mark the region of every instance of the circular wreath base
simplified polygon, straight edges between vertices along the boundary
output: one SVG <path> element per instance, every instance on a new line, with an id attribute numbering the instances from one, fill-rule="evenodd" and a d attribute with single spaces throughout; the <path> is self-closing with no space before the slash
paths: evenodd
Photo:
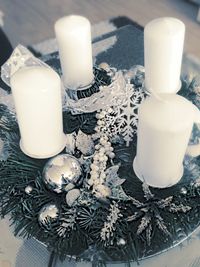
<path id="1" fill-rule="evenodd" d="M 111 200 L 107 203 L 98 202 L 95 208 L 86 206 L 71 208 L 66 205 L 64 193 L 60 195 L 49 191 L 44 184 L 41 175 L 47 160 L 39 160 L 30 158 L 23 154 L 18 146 L 19 136 L 16 127 L 15 132 L 7 133 L 7 137 L 9 141 L 9 150 L 10 156 L 6 162 L 1 162 L 0 170 L 1 174 L 0 182 L 1 212 L 2 216 L 10 214 L 15 227 L 15 234 L 25 237 L 34 237 L 41 242 L 46 245 L 63 259 L 70 255 L 78 259 L 91 261 L 94 258 L 96 262 L 119 261 L 129 261 L 142 259 L 157 254 L 178 244 L 190 235 L 199 226 L 200 197 L 199 199 L 200 189 L 199 185 L 195 179 L 193 181 L 194 174 L 190 168 L 195 165 L 199 166 L 200 157 L 185 163 L 185 173 L 183 179 L 175 186 L 165 189 L 145 188 L 133 172 L 132 163 L 135 153 L 135 141 L 128 147 L 119 144 L 114 147 L 116 156 L 115 161 L 116 163 L 120 162 L 119 177 L 126 179 L 123 188 L 125 192 L 130 198 L 130 200 L 122 201 Z M 73 210 L 78 214 L 76 219 L 75 224 L 65 236 L 59 238 L 57 228 L 60 224 L 59 220 L 51 224 L 47 227 L 42 227 L 38 222 L 38 213 L 45 204 L 54 202 L 58 206 L 62 215 L 59 219 L 65 218 L 69 218 L 73 219 Z M 111 213 L 111 205 L 115 208 L 119 209 L 123 216 L 115 226 L 114 235 L 111 244 L 104 244 L 100 239 L 100 233 L 105 221 Z M 152 236 L 149 244 L 145 224 L 145 213 L 142 209 L 147 209 L 151 216 Z M 157 210 L 159 208 L 159 213 L 164 223 L 158 227 L 156 222 Z M 24 189 L 28 186 L 32 186 L 32 191 L 27 194 Z M 190 211 L 184 212 L 184 207 L 191 207 Z M 130 218 L 137 212 L 138 218 Z M 175 204 L 174 209 L 170 210 L 171 204 Z M 145 228 L 139 231 L 140 226 Z M 174 200 L 169 203 L 172 196 Z"/>
<path id="2" fill-rule="evenodd" d="M 58 255 L 63 260 L 70 255 L 76 259 L 92 261 L 96 265 L 108 262 L 127 262 L 136 261 L 149 257 L 173 247 L 183 241 L 199 226 L 200 196 L 199 168 L 200 158 L 186 158 L 184 164 L 184 175 L 179 183 L 169 188 L 163 189 L 151 188 L 141 183 L 134 173 L 132 165 L 136 150 L 136 138 L 126 147 L 124 142 L 119 142 L 114 145 L 115 158 L 110 167 L 117 167 L 113 173 L 114 180 L 111 182 L 125 180 L 122 187 L 117 187 L 115 195 L 106 199 L 98 199 L 94 197 L 91 191 L 82 185 L 77 188 L 81 190 L 81 195 L 76 203 L 71 206 L 67 205 L 65 192 L 58 194 L 47 189 L 43 181 L 43 170 L 48 160 L 33 159 L 23 154 L 19 147 L 19 129 L 14 115 L 4 105 L 0 105 L 0 136 L 4 143 L 3 149 L 7 150 L 8 156 L 7 160 L 0 162 L 0 183 L 1 215 L 10 214 L 15 229 L 15 233 L 25 238 L 34 237 L 48 247 L 53 253 L 49 264 L 53 262 L 54 255 Z M 65 133 L 69 133 L 81 131 L 88 135 L 94 134 L 97 121 L 95 113 L 75 115 L 63 112 Z M 38 216 L 43 206 L 54 203 L 58 209 L 60 215 L 54 220 L 50 221 L 45 225 L 41 225 L 38 220 Z M 73 155 L 80 159 L 80 151 L 76 150 Z M 84 170 L 83 175 L 86 181 L 86 171 Z M 186 87 L 179 92 L 184 94 Z"/>

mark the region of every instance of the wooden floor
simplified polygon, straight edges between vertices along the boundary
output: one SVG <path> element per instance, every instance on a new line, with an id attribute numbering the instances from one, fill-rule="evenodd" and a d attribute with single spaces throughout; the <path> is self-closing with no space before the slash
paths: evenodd
<path id="1" fill-rule="evenodd" d="M 189 1 L 177 0 L 0 0 L 0 8 L 5 14 L 4 20 L 5 24 L 4 29 L 11 41 L 13 45 L 20 43 L 27 45 L 39 42 L 54 36 L 54 23 L 59 17 L 73 13 L 78 14 L 82 14 L 90 19 L 91 23 L 95 23 L 119 15 L 124 15 L 129 17 L 143 26 L 149 21 L 157 17 L 166 16 L 173 16 L 179 18 L 185 23 L 187 28 L 186 35 L 185 50 L 190 53 L 200 58 L 200 24 L 197 23 L 196 18 L 198 10 L 197 6 Z"/>

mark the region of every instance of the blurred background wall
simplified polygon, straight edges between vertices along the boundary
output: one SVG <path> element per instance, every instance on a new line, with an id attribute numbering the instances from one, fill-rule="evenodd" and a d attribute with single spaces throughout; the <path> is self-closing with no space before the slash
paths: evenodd
<path id="1" fill-rule="evenodd" d="M 164 16 L 173 16 L 182 20 L 186 25 L 187 30 L 186 34 L 185 51 L 200 58 L 200 25 L 197 21 L 198 11 L 198 4 L 193 2 L 200 2 L 200 0 L 187 1 L 181 0 L 0 0 L 0 9 L 4 14 L 4 25 L 3 29 L 14 47 L 18 43 L 28 45 L 42 41 L 48 38 L 54 37 L 54 23 L 59 17 L 73 13 L 83 15 L 90 19 L 92 24 L 114 17 L 121 15 L 127 16 L 138 23 L 143 26 L 149 21 L 157 17 Z"/>

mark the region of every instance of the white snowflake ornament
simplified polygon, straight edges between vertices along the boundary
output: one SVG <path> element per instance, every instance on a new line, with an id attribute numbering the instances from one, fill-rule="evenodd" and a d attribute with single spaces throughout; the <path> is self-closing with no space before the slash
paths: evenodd
<path id="1" fill-rule="evenodd" d="M 144 99 L 145 97 L 145 93 L 142 88 L 138 88 L 136 89 L 133 84 L 130 83 L 130 81 L 127 81 L 126 88 L 126 97 L 124 101 L 121 105 L 116 106 L 111 109 L 110 112 L 108 111 L 105 117 L 106 125 L 109 137 L 114 137 L 118 135 L 121 135 L 125 141 L 126 142 L 126 146 L 130 146 L 129 145 L 132 140 L 137 129 L 138 116 L 137 111 L 139 106 Z"/>

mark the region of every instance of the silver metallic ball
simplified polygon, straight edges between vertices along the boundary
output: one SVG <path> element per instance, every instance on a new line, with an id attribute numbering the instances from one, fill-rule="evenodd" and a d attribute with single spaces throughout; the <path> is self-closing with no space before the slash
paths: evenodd
<path id="1" fill-rule="evenodd" d="M 139 65 L 136 65 L 132 67 L 125 75 L 125 77 L 131 79 L 129 80 L 133 80 L 134 84 L 137 86 L 142 86 L 144 82 L 145 70 L 143 66 Z"/>
<path id="2" fill-rule="evenodd" d="M 43 226 L 48 227 L 48 225 L 57 219 L 59 215 L 59 211 L 56 205 L 54 204 L 47 204 L 39 211 L 38 220 L 39 224 Z"/>
<path id="3" fill-rule="evenodd" d="M 187 189 L 184 187 L 182 187 L 180 191 L 180 192 L 182 195 L 186 195 L 187 193 Z"/>
<path id="4" fill-rule="evenodd" d="M 117 240 L 117 244 L 118 246 L 122 246 L 126 245 L 126 241 L 122 238 L 121 238 Z"/>
<path id="5" fill-rule="evenodd" d="M 27 187 L 26 185 L 25 192 L 26 194 L 30 194 L 32 192 L 33 188 L 32 186 L 28 185 Z"/>
<path id="6" fill-rule="evenodd" d="M 80 163 L 79 162 L 76 158 L 68 154 L 62 154 L 53 158 L 49 161 L 47 163 L 44 168 L 43 173 L 43 179 L 45 183 L 48 188 L 49 189 L 57 193 L 60 193 L 64 191 L 68 191 L 67 186 L 71 183 L 77 186 L 80 181 L 82 172 Z"/>

